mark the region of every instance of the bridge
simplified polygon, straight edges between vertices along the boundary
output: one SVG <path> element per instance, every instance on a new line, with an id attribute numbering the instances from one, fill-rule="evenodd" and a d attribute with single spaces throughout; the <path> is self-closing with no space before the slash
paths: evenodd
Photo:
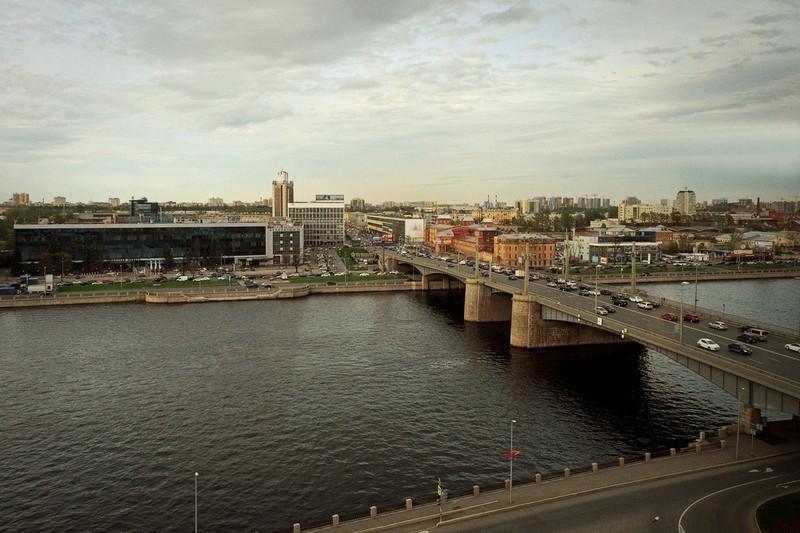
<path id="1" fill-rule="evenodd" d="M 571 291 L 562 291 L 546 286 L 544 281 L 510 280 L 503 274 L 477 275 L 475 268 L 422 257 L 406 256 L 387 252 L 385 259 L 390 268 L 415 273 L 424 289 L 463 289 L 465 297 L 464 320 L 474 322 L 490 322 L 511 321 L 510 346 L 530 349 L 564 346 L 634 342 L 665 355 L 715 384 L 742 402 L 742 426 L 754 428 L 761 422 L 760 409 L 768 409 L 800 417 L 800 354 L 782 349 L 786 343 L 799 342 L 797 333 L 728 314 L 723 316 L 716 310 L 698 309 L 699 323 L 673 322 L 660 318 L 666 309 L 680 317 L 683 304 L 664 300 L 661 310 L 644 311 L 633 305 L 615 308 L 616 312 L 606 315 L 596 315 L 595 306 L 609 301 L 606 296 L 582 296 Z M 769 342 L 752 345 L 753 354 L 749 356 L 728 352 L 727 347 L 739 333 L 737 325 L 754 324 L 770 331 Z M 696 343 L 699 338 L 712 338 L 723 348 L 714 352 L 698 347 Z M 731 329 L 721 331 L 709 328 L 707 323 L 724 319 Z"/>

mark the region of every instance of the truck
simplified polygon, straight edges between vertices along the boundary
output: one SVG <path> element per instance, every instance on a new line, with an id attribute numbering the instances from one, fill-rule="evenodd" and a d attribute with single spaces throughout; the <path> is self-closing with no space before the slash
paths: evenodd
<path id="1" fill-rule="evenodd" d="M 46 285 L 35 284 L 37 285 L 28 285 L 27 290 L 28 294 L 51 294 L 52 290 L 51 292 Z"/>
<path id="2" fill-rule="evenodd" d="M 525 271 L 523 270 L 515 270 L 514 275 L 515 273 L 515 276 L 521 279 L 524 278 L 525 274 Z"/>

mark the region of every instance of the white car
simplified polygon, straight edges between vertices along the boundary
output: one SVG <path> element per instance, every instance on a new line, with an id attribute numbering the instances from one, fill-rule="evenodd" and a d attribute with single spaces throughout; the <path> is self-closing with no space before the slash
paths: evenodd
<path id="1" fill-rule="evenodd" d="M 784 346 L 786 350 L 792 351 L 800 353 L 800 343 L 789 343 Z"/>
<path id="2" fill-rule="evenodd" d="M 639 301 L 637 304 L 638 307 L 644 309 L 649 310 L 654 308 L 653 304 L 651 302 L 645 301 Z"/>
<path id="3" fill-rule="evenodd" d="M 607 311 L 604 307 L 598 306 L 595 309 L 596 314 L 601 315 L 608 315 L 608 309 Z"/>
<path id="4" fill-rule="evenodd" d="M 634 295 L 629 297 L 629 301 L 635 303 L 640 303 L 644 301 L 644 299 L 637 295 Z"/>
<path id="5" fill-rule="evenodd" d="M 713 329 L 722 330 L 727 330 L 728 328 L 727 324 L 721 321 L 715 321 L 710 323 L 709 322 L 709 327 Z"/>
<path id="6" fill-rule="evenodd" d="M 711 351 L 719 351 L 721 346 L 711 339 L 706 338 L 702 338 L 697 341 L 697 346 Z"/>

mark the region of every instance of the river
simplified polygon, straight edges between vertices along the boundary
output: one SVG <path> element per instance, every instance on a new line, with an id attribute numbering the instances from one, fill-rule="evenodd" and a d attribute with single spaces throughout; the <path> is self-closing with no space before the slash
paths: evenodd
<path id="1" fill-rule="evenodd" d="M 0 414 L 0 510 L 4 531 L 187 531 L 194 525 L 194 488 L 197 480 L 199 531 L 289 531 L 296 521 L 306 527 L 330 523 L 330 515 L 365 516 L 372 504 L 383 510 L 401 506 L 407 496 L 419 503 L 435 500 L 438 477 L 453 495 L 469 493 L 474 483 L 486 490 L 500 487 L 509 472 L 501 454 L 509 447 L 510 421 L 515 418 L 514 446 L 523 452 L 514 467 L 515 483 L 530 481 L 537 472 L 545 474 L 687 445 L 702 430 L 713 430 L 736 419 L 737 401 L 699 377 L 662 356 L 633 348 L 608 347 L 529 351 L 508 348 L 509 325 L 463 323 L 463 293 L 436 292 L 316 296 L 294 300 L 164 306 L 125 304 L 0 311 L 2 410 Z M 698 288 L 702 307 L 715 307 L 712 294 L 723 298 L 729 311 L 792 328 L 798 316 L 783 317 L 783 308 L 797 305 L 797 280 L 777 280 L 766 312 L 762 282 L 731 282 L 726 290 Z M 669 297 L 670 286 L 654 286 L 650 292 Z"/>

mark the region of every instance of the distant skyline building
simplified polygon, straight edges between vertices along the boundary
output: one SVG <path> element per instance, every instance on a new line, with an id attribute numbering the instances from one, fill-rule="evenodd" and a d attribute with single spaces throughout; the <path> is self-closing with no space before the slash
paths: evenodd
<path id="1" fill-rule="evenodd" d="M 674 208 L 682 215 L 692 215 L 696 214 L 696 195 L 694 191 L 684 188 L 683 190 L 678 192 L 676 198 Z"/>
<path id="2" fill-rule="evenodd" d="M 272 216 L 276 218 L 288 218 L 289 214 L 289 204 L 294 202 L 294 186 L 293 181 L 289 181 L 288 172 L 282 171 L 277 174 L 277 179 L 272 182 Z"/>
<path id="3" fill-rule="evenodd" d="M 20 193 L 13 193 L 12 200 L 12 205 L 27 205 L 30 203 L 29 194 L 24 192 Z"/>

